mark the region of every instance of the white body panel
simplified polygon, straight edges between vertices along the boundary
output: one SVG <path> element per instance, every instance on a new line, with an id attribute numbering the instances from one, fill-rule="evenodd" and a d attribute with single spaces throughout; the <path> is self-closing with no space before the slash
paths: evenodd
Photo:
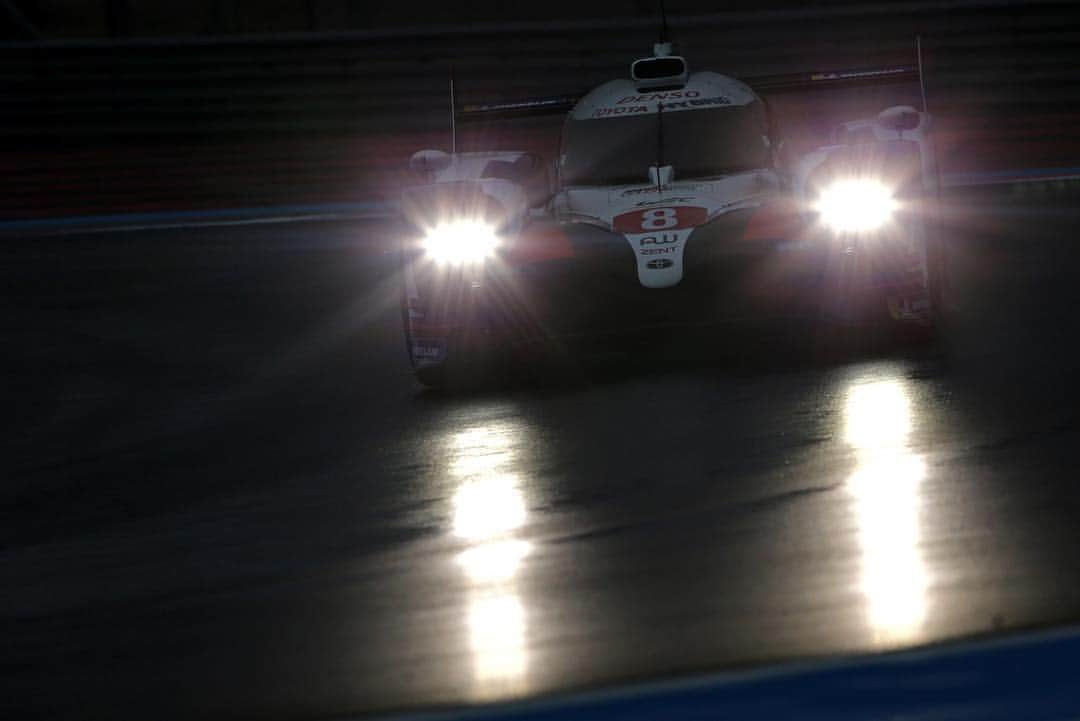
<path id="1" fill-rule="evenodd" d="M 677 284 L 683 277 L 682 260 L 687 241 L 694 228 L 731 211 L 757 207 L 775 195 L 779 187 L 779 180 L 773 171 L 761 170 L 709 179 L 674 182 L 666 187 L 644 185 L 609 188 L 583 187 L 565 189 L 557 195 L 554 206 L 557 219 L 563 222 L 582 222 L 623 234 L 636 256 L 639 281 L 647 288 L 663 288 Z"/>
<path id="2" fill-rule="evenodd" d="M 663 112 L 681 112 L 732 105 L 746 105 L 758 98 L 747 85 L 736 79 L 713 72 L 704 71 L 692 74 L 685 86 L 669 90 L 639 90 L 630 79 L 612 80 L 594 89 L 579 101 L 570 112 L 570 118 L 576 120 L 595 120 L 632 115 L 656 114 L 661 103 Z"/>

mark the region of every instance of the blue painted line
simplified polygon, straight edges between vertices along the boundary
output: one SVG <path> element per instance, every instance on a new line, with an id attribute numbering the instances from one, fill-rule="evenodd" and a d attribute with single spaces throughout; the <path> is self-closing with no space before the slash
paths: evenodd
<path id="1" fill-rule="evenodd" d="M 941 721 L 1062 721 L 1080 719 L 1080 633 L 1077 629 L 1020 636 L 1013 639 L 983 641 L 916 651 L 850 658 L 837 662 L 720 675 L 684 681 L 634 686 L 619 690 L 544 700 L 388 717 L 397 721 L 701 721 L 720 719 L 747 721 L 872 721 L 891 719 L 933 719 Z"/>
<path id="2" fill-rule="evenodd" d="M 1080 167 L 1062 167 L 1060 168 L 1040 168 L 966 173 L 946 174 L 943 178 L 944 185 L 948 187 L 958 187 L 997 184 L 1005 184 L 1017 182 L 1030 182 L 1075 179 L 1080 179 Z"/>
<path id="3" fill-rule="evenodd" d="M 97 215 L 5 221 L 0 222 L 0 231 L 57 230 L 95 226 L 205 225 L 217 222 L 232 222 L 248 220 L 276 220 L 307 219 L 317 217 L 388 217 L 396 211 L 396 205 L 384 202 L 355 202 L 351 203 L 330 203 L 258 207 Z"/>

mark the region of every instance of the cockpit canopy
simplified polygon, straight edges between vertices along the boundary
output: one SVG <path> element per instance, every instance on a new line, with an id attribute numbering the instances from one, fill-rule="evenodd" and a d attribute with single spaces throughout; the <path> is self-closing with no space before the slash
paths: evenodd
<path id="1" fill-rule="evenodd" d="M 649 166 L 672 165 L 676 180 L 712 177 L 770 166 L 767 113 L 763 102 L 746 84 L 713 72 L 696 72 L 682 89 L 641 93 L 630 80 L 617 80 L 598 87 L 573 108 L 564 126 L 559 177 L 563 186 L 647 184 Z"/>

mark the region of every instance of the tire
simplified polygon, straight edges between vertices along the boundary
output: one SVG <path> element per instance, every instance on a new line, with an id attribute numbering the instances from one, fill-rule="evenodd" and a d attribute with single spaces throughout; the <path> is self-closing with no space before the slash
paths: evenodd
<path id="1" fill-rule="evenodd" d="M 401 268 L 402 278 L 402 283 L 399 297 L 402 327 L 402 331 L 406 354 L 412 373 L 419 383 L 429 388 L 442 388 L 448 384 L 450 375 L 449 368 L 450 363 L 449 352 L 451 348 L 447 348 L 448 353 L 442 360 L 435 362 L 418 360 L 415 354 L 416 339 L 411 330 L 412 326 L 410 315 L 408 280 L 405 255 L 403 251 Z M 446 339 L 447 346 L 457 346 L 450 339 Z M 460 354 L 460 349 L 453 347 L 454 355 Z M 458 365 L 455 359 L 454 366 Z"/>
<path id="2" fill-rule="evenodd" d="M 403 288 L 401 297 L 402 330 L 406 354 L 414 376 L 418 382 L 426 387 L 435 389 L 444 387 L 447 383 L 448 373 L 447 369 L 448 361 L 419 365 L 414 355 L 414 339 L 410 330 L 409 318 L 406 294 Z"/>
<path id="3" fill-rule="evenodd" d="M 446 363 L 439 363 L 422 366 L 414 370 L 414 376 L 423 386 L 433 389 L 441 389 L 445 387 L 447 383 Z"/>
<path id="4" fill-rule="evenodd" d="M 413 352 L 413 338 L 409 328 L 409 322 L 407 302 L 404 290 L 403 289 L 401 304 L 403 337 L 405 344 L 405 349 L 410 366 L 413 370 L 414 377 L 423 385 L 430 388 L 441 388 L 445 382 L 445 363 L 430 364 L 417 367 Z"/>
<path id="5" fill-rule="evenodd" d="M 917 341 L 932 339 L 938 334 L 944 315 L 947 299 L 947 260 L 939 220 L 935 211 L 936 203 L 931 199 L 924 199 L 921 204 L 924 220 L 915 221 L 922 226 L 911 231 L 916 236 L 921 247 L 915 252 L 921 252 L 922 258 L 921 289 L 908 298 L 923 298 L 922 311 L 913 311 L 919 315 L 918 319 L 896 317 L 891 308 L 887 311 L 902 337 Z"/>
<path id="6" fill-rule="evenodd" d="M 414 368 L 413 373 L 417 381 L 427 388 L 445 390 L 469 390 L 481 388 L 491 382 L 492 375 L 490 366 L 483 355 L 452 344 L 445 361 L 434 363 L 426 363 Z"/>
<path id="7" fill-rule="evenodd" d="M 937 328 L 948 322 L 952 300 L 951 277 L 948 256 L 948 252 L 945 241 L 939 229 L 934 227 L 932 235 L 927 239 L 927 267 L 928 277 L 927 282 L 931 305 L 933 323 Z"/>
<path id="8" fill-rule="evenodd" d="M 400 308 L 402 324 L 402 330 L 406 353 L 411 366 L 413 363 L 413 339 L 410 330 L 407 295 L 406 290 L 402 287 L 400 295 Z"/>

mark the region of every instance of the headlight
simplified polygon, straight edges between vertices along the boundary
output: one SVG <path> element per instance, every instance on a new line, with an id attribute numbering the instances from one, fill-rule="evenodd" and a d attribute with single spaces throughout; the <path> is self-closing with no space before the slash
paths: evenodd
<path id="1" fill-rule="evenodd" d="M 825 224 L 838 232 L 853 233 L 873 231 L 885 225 L 891 220 L 897 204 L 890 189 L 878 181 L 869 179 L 853 179 L 838 181 L 827 187 L 821 194 L 815 206 Z"/>
<path id="2" fill-rule="evenodd" d="M 440 224 L 430 230 L 423 240 L 423 247 L 427 254 L 437 262 L 449 264 L 460 264 L 477 263 L 492 255 L 497 247 L 499 241 L 494 229 L 483 222 L 463 220 Z"/>

